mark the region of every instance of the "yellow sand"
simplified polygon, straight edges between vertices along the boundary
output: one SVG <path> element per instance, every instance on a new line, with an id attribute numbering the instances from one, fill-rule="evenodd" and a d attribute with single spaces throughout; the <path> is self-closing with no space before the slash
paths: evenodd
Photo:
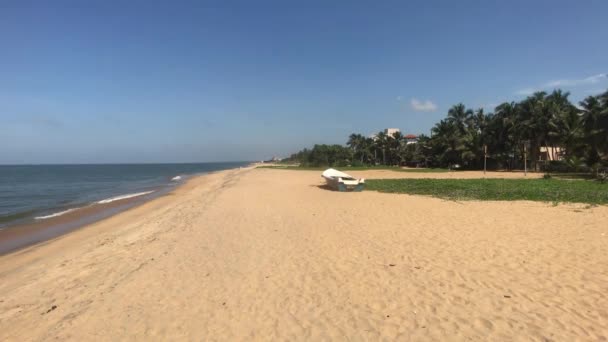
<path id="1" fill-rule="evenodd" d="M 528 202 L 457 202 L 417 196 L 371 193 L 341 193 L 322 190 L 319 172 L 254 169 L 241 169 L 199 177 L 169 195 L 47 243 L 0 258 L 0 341 L 55 340 L 250 340 L 530 340 L 593 341 L 608 337 L 608 208 Z M 388 171 L 352 172 L 359 176 L 395 176 Z M 417 174 L 399 173 L 398 177 L 413 177 Z M 459 173 L 473 177 L 481 173 Z M 442 174 L 423 174 L 434 178 Z"/>

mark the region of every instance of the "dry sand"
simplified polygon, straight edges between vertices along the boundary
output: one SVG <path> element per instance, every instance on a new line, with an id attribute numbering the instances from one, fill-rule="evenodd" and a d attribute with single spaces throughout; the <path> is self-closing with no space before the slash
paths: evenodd
<path id="1" fill-rule="evenodd" d="M 602 340 L 608 336 L 608 208 L 528 202 L 455 202 L 426 197 L 375 193 L 336 193 L 320 188 L 319 172 L 243 168 L 196 178 L 173 193 L 47 243 L 0 257 L 0 341 L 67 339 L 76 340 L 372 340 Z M 393 174 L 385 171 L 352 172 L 365 177 Z M 398 177 L 413 177 L 417 174 L 399 173 Z"/>

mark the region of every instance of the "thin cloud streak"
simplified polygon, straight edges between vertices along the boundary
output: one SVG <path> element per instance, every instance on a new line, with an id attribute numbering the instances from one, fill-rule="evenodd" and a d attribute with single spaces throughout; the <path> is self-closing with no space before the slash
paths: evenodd
<path id="1" fill-rule="evenodd" d="M 564 79 L 551 81 L 545 83 L 539 87 L 534 88 L 530 87 L 519 90 L 514 94 L 521 95 L 530 95 L 538 91 L 546 90 L 551 88 L 566 87 L 575 87 L 580 86 L 591 85 L 603 82 L 608 80 L 608 73 L 601 73 L 580 79 Z"/>
<path id="2" fill-rule="evenodd" d="M 412 108 L 413 109 L 417 111 L 426 112 L 431 112 L 437 110 L 437 105 L 431 101 L 430 100 L 422 101 L 419 100 L 415 98 L 412 98 L 410 103 Z"/>
<path id="3" fill-rule="evenodd" d="M 608 79 L 608 75 L 605 73 L 599 73 L 601 74 L 594 75 L 586 78 L 580 79 L 571 80 L 565 79 L 548 82 L 543 87 L 554 87 L 575 86 L 591 84 L 595 84 Z"/>

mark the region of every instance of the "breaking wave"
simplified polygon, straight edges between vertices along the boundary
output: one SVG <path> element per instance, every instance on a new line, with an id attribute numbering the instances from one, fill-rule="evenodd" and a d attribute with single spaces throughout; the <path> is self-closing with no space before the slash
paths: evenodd
<path id="1" fill-rule="evenodd" d="M 96 202 L 96 203 L 101 204 L 105 204 L 120 200 L 146 195 L 155 192 L 153 191 L 147 191 L 143 192 L 128 194 L 113 197 Z"/>
<path id="2" fill-rule="evenodd" d="M 48 215 L 40 216 L 35 217 L 34 219 L 38 220 L 42 220 L 60 216 L 76 210 L 80 208 L 72 208 L 60 212 L 54 213 Z"/>

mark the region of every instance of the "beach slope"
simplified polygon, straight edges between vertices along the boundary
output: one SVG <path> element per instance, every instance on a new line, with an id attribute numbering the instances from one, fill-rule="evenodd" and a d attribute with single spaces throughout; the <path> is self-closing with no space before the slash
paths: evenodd
<path id="1" fill-rule="evenodd" d="M 600 340 L 608 335 L 608 208 L 520 201 L 510 202 L 458 202 L 426 197 L 372 192 L 342 193 L 325 190 L 319 172 L 244 168 L 215 173 L 195 178 L 170 194 L 54 240 L 0 257 L 0 340 L 262 340 L 514 340 Z M 379 173 L 352 172 L 355 176 L 370 177 Z M 386 177 L 417 177 L 408 172 Z"/>

